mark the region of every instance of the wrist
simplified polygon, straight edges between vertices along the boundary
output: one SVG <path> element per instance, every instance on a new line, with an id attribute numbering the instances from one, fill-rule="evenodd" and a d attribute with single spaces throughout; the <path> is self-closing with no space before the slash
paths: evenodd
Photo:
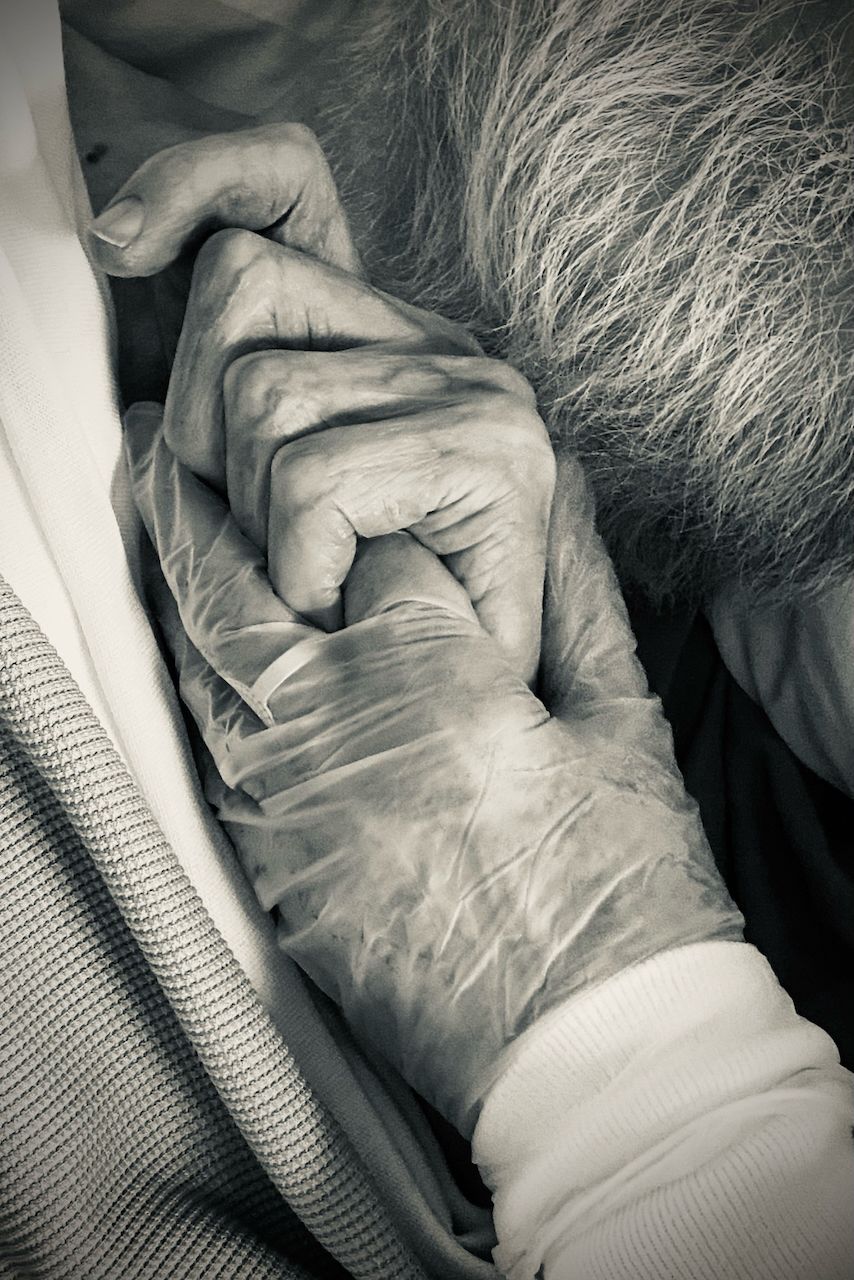
<path id="1" fill-rule="evenodd" d="M 473 1140 L 474 1156 L 494 1197 L 499 1267 L 514 1280 L 532 1277 L 544 1260 L 555 1273 L 628 1277 L 749 1275 L 753 1259 L 791 1248 L 792 1238 L 813 1236 L 824 1209 L 851 1182 L 840 1184 L 837 1156 L 850 1146 L 850 1081 L 828 1036 L 799 1017 L 762 956 L 748 944 L 711 942 L 666 951 L 557 1006 L 506 1051 L 484 1102 Z M 792 1225 L 768 1231 L 780 1214 L 773 1197 L 788 1201 Z M 825 1185 L 821 1194 L 809 1187 L 808 1169 Z M 741 1259 L 731 1272 L 724 1258 Z M 751 1246 L 750 1234 L 769 1236 Z M 771 1195 L 770 1218 L 762 1211 Z"/>

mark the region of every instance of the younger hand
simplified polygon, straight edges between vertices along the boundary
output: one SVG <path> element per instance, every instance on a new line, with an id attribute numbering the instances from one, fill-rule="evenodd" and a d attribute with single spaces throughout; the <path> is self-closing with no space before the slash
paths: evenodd
<path id="1" fill-rule="evenodd" d="M 177 461 L 165 442 L 157 412 L 138 410 L 129 415 L 128 441 L 135 492 L 178 608 L 163 609 L 164 628 L 180 671 L 180 690 L 213 757 L 207 792 L 228 828 L 262 904 L 279 912 L 281 944 L 419 1090 L 467 1134 L 509 1043 L 554 1006 L 663 949 L 713 938 L 740 938 L 740 920 L 716 873 L 694 806 L 683 790 L 660 707 L 645 692 L 615 581 L 594 532 L 580 472 L 568 464 L 554 598 L 564 602 L 551 619 L 549 686 L 561 692 L 550 713 L 524 684 L 479 624 L 462 589 L 432 554 L 404 534 L 367 543 L 345 587 L 345 628 L 330 636 L 306 624 L 272 592 L 261 560 L 219 499 Z"/>

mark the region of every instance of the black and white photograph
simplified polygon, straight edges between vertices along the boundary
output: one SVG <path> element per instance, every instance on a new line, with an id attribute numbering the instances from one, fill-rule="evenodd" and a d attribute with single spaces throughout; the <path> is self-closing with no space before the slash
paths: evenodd
<path id="1" fill-rule="evenodd" d="M 854 1280 L 854 0 L 0 0 L 0 1276 L 5 1280 Z"/>

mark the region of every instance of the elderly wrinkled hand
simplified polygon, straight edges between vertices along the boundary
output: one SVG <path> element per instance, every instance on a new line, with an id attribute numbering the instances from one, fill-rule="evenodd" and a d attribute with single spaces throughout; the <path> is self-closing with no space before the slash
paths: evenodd
<path id="1" fill-rule="evenodd" d="M 169 446 L 193 471 L 225 495 L 241 529 L 266 555 L 273 587 L 302 615 L 331 629 L 340 623 L 340 590 L 355 556 L 357 539 L 407 530 L 443 560 L 467 591 L 478 617 L 526 681 L 533 682 L 538 663 L 546 537 L 555 472 L 551 447 L 529 386 L 510 366 L 485 358 L 477 344 L 461 327 L 374 290 L 353 273 L 357 261 L 326 162 L 306 129 L 289 126 L 230 134 L 183 144 L 151 159 L 118 194 L 145 212 L 139 233 L 127 246 L 99 245 L 100 262 L 114 274 L 145 275 L 165 267 L 202 228 L 235 223 L 265 231 L 219 230 L 199 251 L 166 402 L 164 429 Z"/>
<path id="2" fill-rule="evenodd" d="M 278 912 L 281 944 L 418 1089 L 468 1134 L 506 1047 L 529 1025 L 566 998 L 665 948 L 707 939 L 740 937 L 740 920 L 719 881 L 693 805 L 684 794 L 658 704 L 647 695 L 610 567 L 593 529 L 589 501 L 577 466 L 566 464 L 553 561 L 553 598 L 568 602 L 549 619 L 545 685 L 552 690 L 551 712 L 533 695 L 477 620 L 466 594 L 437 558 L 405 534 L 366 543 L 344 588 L 345 628 L 330 634 L 309 625 L 273 592 L 257 549 L 243 536 L 223 500 L 180 463 L 167 445 L 157 409 L 141 406 L 129 414 L 128 447 L 136 496 L 178 608 L 163 608 L 163 625 L 179 669 L 181 692 L 211 753 L 207 792 L 229 830 L 262 905 Z"/>

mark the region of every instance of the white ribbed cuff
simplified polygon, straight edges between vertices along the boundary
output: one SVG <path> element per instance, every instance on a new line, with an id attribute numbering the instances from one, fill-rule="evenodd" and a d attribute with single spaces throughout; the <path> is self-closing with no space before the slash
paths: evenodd
<path id="1" fill-rule="evenodd" d="M 474 1137 L 474 1155 L 494 1193 L 499 1248 L 495 1259 L 511 1280 L 527 1280 L 545 1260 L 547 1280 L 563 1280 L 564 1275 L 642 1280 L 776 1276 L 815 1277 L 854 1275 L 854 1240 L 846 1239 L 854 1197 L 851 1082 L 828 1035 L 798 1016 L 761 954 L 745 943 L 708 942 L 663 953 L 570 1000 L 529 1029 L 506 1053 L 501 1074 L 487 1095 Z"/>

